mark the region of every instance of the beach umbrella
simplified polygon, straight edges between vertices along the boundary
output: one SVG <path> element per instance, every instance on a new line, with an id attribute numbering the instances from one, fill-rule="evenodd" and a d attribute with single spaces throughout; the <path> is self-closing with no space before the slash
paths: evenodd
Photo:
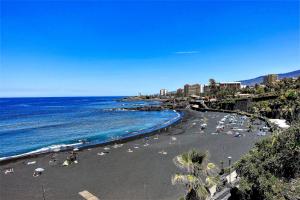
<path id="1" fill-rule="evenodd" d="M 38 172 L 43 172 L 45 170 L 42 168 L 36 168 L 35 171 Z"/>

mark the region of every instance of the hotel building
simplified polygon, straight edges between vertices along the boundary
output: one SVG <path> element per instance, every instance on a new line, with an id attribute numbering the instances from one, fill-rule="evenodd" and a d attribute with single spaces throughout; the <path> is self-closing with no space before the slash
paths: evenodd
<path id="1" fill-rule="evenodd" d="M 222 89 L 231 89 L 236 90 L 241 89 L 241 82 L 224 82 L 222 83 L 223 82 L 219 83 L 219 88 Z"/>
<path id="2" fill-rule="evenodd" d="M 184 86 L 184 96 L 187 97 L 192 96 L 190 95 L 195 95 L 200 96 L 200 92 L 201 88 L 200 84 L 196 84 L 192 85 L 187 84 L 185 85 Z"/>
<path id="3" fill-rule="evenodd" d="M 160 96 L 166 96 L 168 92 L 166 89 L 160 89 Z"/>
<path id="4" fill-rule="evenodd" d="M 184 95 L 184 90 L 182 88 L 178 88 L 180 89 L 177 89 L 176 95 L 179 97 L 183 97 Z"/>
<path id="5" fill-rule="evenodd" d="M 271 85 L 275 83 L 278 79 L 278 75 L 276 74 L 271 74 L 264 76 L 263 80 L 263 84 L 266 85 Z"/>

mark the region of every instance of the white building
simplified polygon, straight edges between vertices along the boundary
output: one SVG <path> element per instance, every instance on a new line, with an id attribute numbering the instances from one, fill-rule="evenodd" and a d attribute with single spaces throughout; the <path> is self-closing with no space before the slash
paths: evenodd
<path id="1" fill-rule="evenodd" d="M 160 89 L 160 96 L 166 96 L 168 92 L 166 89 Z"/>
<path id="2" fill-rule="evenodd" d="M 200 92 L 201 94 L 204 93 L 204 85 L 201 85 L 200 83 Z"/>

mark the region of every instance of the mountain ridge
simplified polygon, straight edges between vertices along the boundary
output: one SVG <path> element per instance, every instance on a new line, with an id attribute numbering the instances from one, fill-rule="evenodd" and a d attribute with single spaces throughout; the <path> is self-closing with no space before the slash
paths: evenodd
<path id="1" fill-rule="evenodd" d="M 243 85 L 253 86 L 253 85 L 262 83 L 263 81 L 263 77 L 267 75 L 261 75 L 263 76 L 259 76 L 255 78 L 243 80 L 238 81 Z M 300 75 L 300 70 L 296 70 L 294 71 L 293 71 L 285 73 L 281 73 L 277 74 L 279 78 L 279 79 L 288 78 L 299 77 Z"/>

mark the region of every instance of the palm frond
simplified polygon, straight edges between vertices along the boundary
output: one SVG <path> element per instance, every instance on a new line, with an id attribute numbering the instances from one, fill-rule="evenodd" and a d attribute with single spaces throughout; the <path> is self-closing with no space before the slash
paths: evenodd
<path id="1" fill-rule="evenodd" d="M 197 188 L 196 192 L 198 197 L 198 199 L 203 200 L 207 199 L 207 198 L 210 194 L 206 187 L 202 185 L 201 185 Z"/>
<path id="2" fill-rule="evenodd" d="M 207 162 L 208 153 L 206 152 L 200 152 L 194 149 L 193 149 L 188 152 L 182 154 L 175 157 L 173 160 L 176 166 L 177 166 L 180 168 L 185 169 L 189 172 L 193 172 L 196 170 L 203 170 Z"/>
<path id="3" fill-rule="evenodd" d="M 219 170 L 219 168 L 213 163 L 208 163 L 206 167 L 206 174 L 209 176 L 216 176 L 218 174 Z"/>
<path id="4" fill-rule="evenodd" d="M 219 177 L 213 176 L 208 176 L 206 179 L 206 186 L 208 187 L 212 187 L 213 185 L 217 185 L 220 181 Z"/>
<path id="5" fill-rule="evenodd" d="M 182 169 L 187 170 L 189 172 L 193 171 L 192 170 L 192 163 L 187 159 L 186 155 L 182 156 L 184 155 L 178 155 L 180 156 L 176 156 L 173 160 L 174 164 L 178 167 Z"/>
<path id="6" fill-rule="evenodd" d="M 193 149 L 188 152 L 189 158 L 192 162 L 192 163 L 196 164 L 200 166 L 204 164 L 205 164 L 205 163 L 207 160 L 208 155 L 207 152 L 201 152 L 194 149 Z"/>
<path id="7" fill-rule="evenodd" d="M 196 177 L 192 175 L 191 175 L 175 174 L 172 178 L 171 180 L 173 185 L 178 184 L 182 184 L 187 185 L 187 184 L 192 186 L 197 184 L 198 182 L 198 181 L 197 177 Z"/>
<path id="8" fill-rule="evenodd" d="M 201 152 L 197 150 L 193 149 L 189 151 L 175 157 L 173 160 L 176 166 L 187 171 L 187 175 L 181 174 L 177 174 L 172 177 L 172 184 L 181 184 L 185 185 L 188 191 L 186 198 L 191 195 L 193 196 L 197 196 L 198 199 L 205 200 L 210 194 L 208 187 L 215 185 L 219 182 L 218 172 L 219 170 L 217 166 L 213 163 L 208 162 L 208 156 L 209 158 L 208 152 Z"/>
<path id="9" fill-rule="evenodd" d="M 208 170 L 216 168 L 216 165 L 213 163 L 209 163 L 208 162 L 207 167 Z"/>

